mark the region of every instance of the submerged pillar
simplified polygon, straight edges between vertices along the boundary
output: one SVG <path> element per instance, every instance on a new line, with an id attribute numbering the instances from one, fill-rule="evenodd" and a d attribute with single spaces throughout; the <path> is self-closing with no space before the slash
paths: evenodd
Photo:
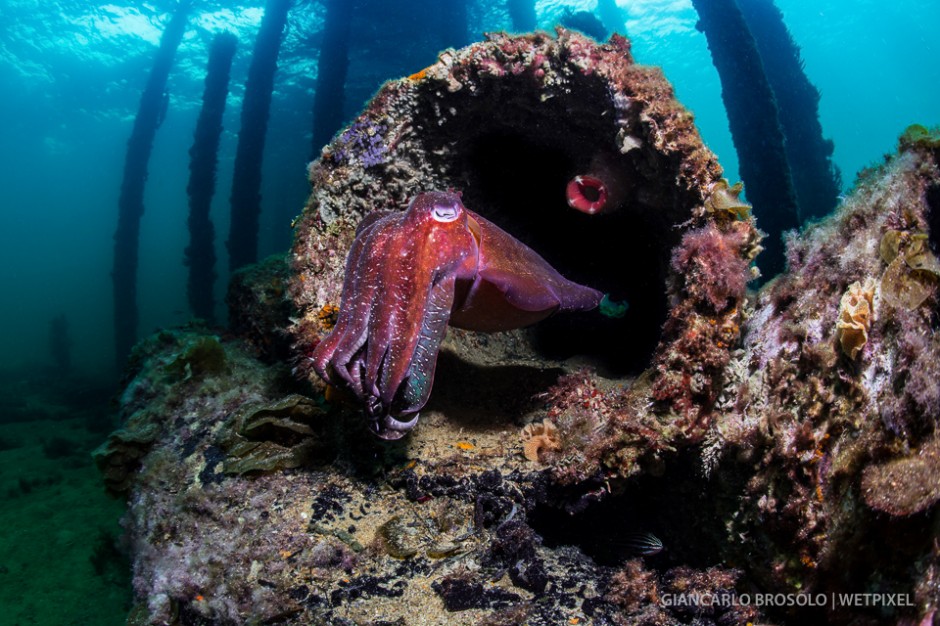
<path id="1" fill-rule="evenodd" d="M 832 162 L 833 142 L 823 137 L 818 108 L 820 96 L 818 89 L 811 83 L 805 73 L 799 49 L 785 25 L 782 14 L 772 0 L 738 0 L 738 4 L 757 45 L 764 70 L 776 100 L 779 120 L 786 139 L 785 147 L 802 220 L 824 216 L 836 206 L 841 188 L 841 177 L 838 169 Z"/>
<path id="2" fill-rule="evenodd" d="M 350 29 L 353 8 L 351 0 L 325 0 L 326 8 L 326 15 L 321 48 L 319 54 L 317 82 L 314 97 L 313 116 L 312 159 L 318 158 L 322 147 L 328 143 L 343 122 L 343 109 L 345 85 L 349 61 L 348 57 Z"/>
<path id="3" fill-rule="evenodd" d="M 190 211 L 188 221 L 191 241 L 185 251 L 185 263 L 189 269 L 187 290 L 189 305 L 194 315 L 211 323 L 215 322 L 213 288 L 216 275 L 215 269 L 216 257 L 214 248 L 215 232 L 210 216 L 211 203 L 215 191 L 219 144 L 222 131 L 222 119 L 227 99 L 231 65 L 237 44 L 237 37 L 228 31 L 215 36 L 210 49 L 202 108 L 195 130 L 193 144 L 190 150 L 190 176 L 187 188 Z"/>
<path id="4" fill-rule="evenodd" d="M 261 172 L 266 132 L 277 64 L 277 58 L 291 0 L 268 0 L 256 40 L 245 88 L 231 194 L 231 219 L 229 239 L 227 243 L 230 270 L 234 270 L 257 261 L 258 229 L 261 206 Z"/>
<path id="5" fill-rule="evenodd" d="M 759 227 L 768 234 L 762 244 L 765 250 L 758 259 L 758 265 L 767 279 L 784 269 L 785 263 L 782 233 L 800 226 L 797 201 L 786 152 L 784 134 L 780 124 L 774 93 L 764 71 L 756 42 L 734 0 L 692 0 L 700 18 L 697 27 L 704 33 L 722 85 L 722 98 L 727 111 L 732 138 L 739 158 L 740 171 L 748 201 L 752 203 Z"/>
<path id="6" fill-rule="evenodd" d="M 446 48 L 460 48 L 470 44 L 471 38 L 469 33 L 468 12 L 468 0 L 449 0 L 439 4 L 441 21 L 439 28 L 441 47 Z"/>
<path id="7" fill-rule="evenodd" d="M 176 51 L 184 34 L 188 11 L 191 4 L 189 0 L 182 0 L 163 33 L 150 75 L 142 95 L 138 112 L 128 144 L 119 198 L 118 224 L 114 237 L 114 263 L 112 273 L 114 300 L 115 353 L 117 366 L 121 367 L 136 340 L 139 314 L 137 304 L 137 277 L 140 221 L 144 211 L 143 197 L 154 136 L 165 116 L 168 103 L 166 84 Z"/>
<path id="8" fill-rule="evenodd" d="M 52 319 L 50 325 L 49 342 L 50 352 L 56 367 L 60 374 L 68 374 L 71 370 L 71 355 L 72 341 L 70 337 L 68 318 L 62 313 Z"/>
<path id="9" fill-rule="evenodd" d="M 518 33 L 535 31 L 537 25 L 537 17 L 535 7 L 535 0 L 508 0 L 508 9 L 512 24 L 512 30 Z"/>
<path id="10" fill-rule="evenodd" d="M 625 34 L 625 27 L 626 15 L 625 11 L 618 6 L 615 0 L 598 0 L 595 12 L 609 33 L 614 33 Z"/>

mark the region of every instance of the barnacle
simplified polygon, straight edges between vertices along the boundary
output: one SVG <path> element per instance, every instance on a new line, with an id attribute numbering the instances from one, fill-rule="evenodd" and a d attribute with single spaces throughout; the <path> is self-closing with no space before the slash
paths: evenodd
<path id="1" fill-rule="evenodd" d="M 557 450 L 561 449 L 560 435 L 556 426 L 549 419 L 545 419 L 540 423 L 534 423 L 526 425 L 522 430 L 523 444 L 523 453 L 526 458 L 533 462 L 540 462 L 539 454 L 544 450 Z"/>
<path id="2" fill-rule="evenodd" d="M 841 300 L 839 315 L 837 323 L 837 334 L 842 349 L 845 354 L 854 359 L 868 341 L 868 335 L 872 319 L 873 309 L 874 281 L 868 278 L 863 285 L 857 281 L 851 284 Z"/>

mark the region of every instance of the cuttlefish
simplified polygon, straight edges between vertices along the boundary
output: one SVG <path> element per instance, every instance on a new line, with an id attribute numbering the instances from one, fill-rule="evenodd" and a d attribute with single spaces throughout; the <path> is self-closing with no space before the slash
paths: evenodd
<path id="1" fill-rule="evenodd" d="M 431 391 L 439 348 L 448 324 L 459 328 L 485 332 L 510 330 L 534 324 L 558 311 L 585 311 L 597 307 L 604 294 L 566 279 L 533 250 L 485 218 L 465 208 L 458 193 L 433 191 L 417 194 L 405 212 L 373 212 L 360 223 L 347 258 L 339 315 L 334 329 L 316 347 L 311 356 L 314 369 L 328 384 L 346 387 L 364 403 L 371 430 L 383 439 L 399 439 L 414 427 Z"/>

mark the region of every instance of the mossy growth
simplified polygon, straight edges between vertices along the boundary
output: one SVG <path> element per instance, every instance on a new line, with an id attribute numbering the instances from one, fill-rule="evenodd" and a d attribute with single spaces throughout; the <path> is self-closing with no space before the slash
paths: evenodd
<path id="1" fill-rule="evenodd" d="M 918 148 L 932 150 L 940 148 L 940 127 L 935 127 L 931 129 L 919 124 L 912 124 L 906 128 L 899 140 L 899 151 Z"/>
<path id="2" fill-rule="evenodd" d="M 165 366 L 164 371 L 171 380 L 176 381 L 195 379 L 200 379 L 225 373 L 228 369 L 225 351 L 218 338 L 214 336 L 201 336 L 186 344 L 182 352 L 171 362 Z"/>
<path id="3" fill-rule="evenodd" d="M 862 474 L 862 493 L 866 503 L 872 508 L 899 517 L 912 515 L 928 509 L 940 501 L 940 483 L 935 479 L 940 469 L 940 439 L 934 439 L 926 444 L 916 453 L 910 456 L 867 467 Z"/>

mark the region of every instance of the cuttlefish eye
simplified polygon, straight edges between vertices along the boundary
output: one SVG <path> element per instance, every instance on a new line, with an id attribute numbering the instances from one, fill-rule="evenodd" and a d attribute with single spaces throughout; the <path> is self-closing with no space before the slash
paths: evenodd
<path id="1" fill-rule="evenodd" d="M 453 204 L 435 204 L 432 210 L 432 216 L 434 220 L 444 223 L 451 222 L 457 219 L 459 215 L 459 208 Z"/>

